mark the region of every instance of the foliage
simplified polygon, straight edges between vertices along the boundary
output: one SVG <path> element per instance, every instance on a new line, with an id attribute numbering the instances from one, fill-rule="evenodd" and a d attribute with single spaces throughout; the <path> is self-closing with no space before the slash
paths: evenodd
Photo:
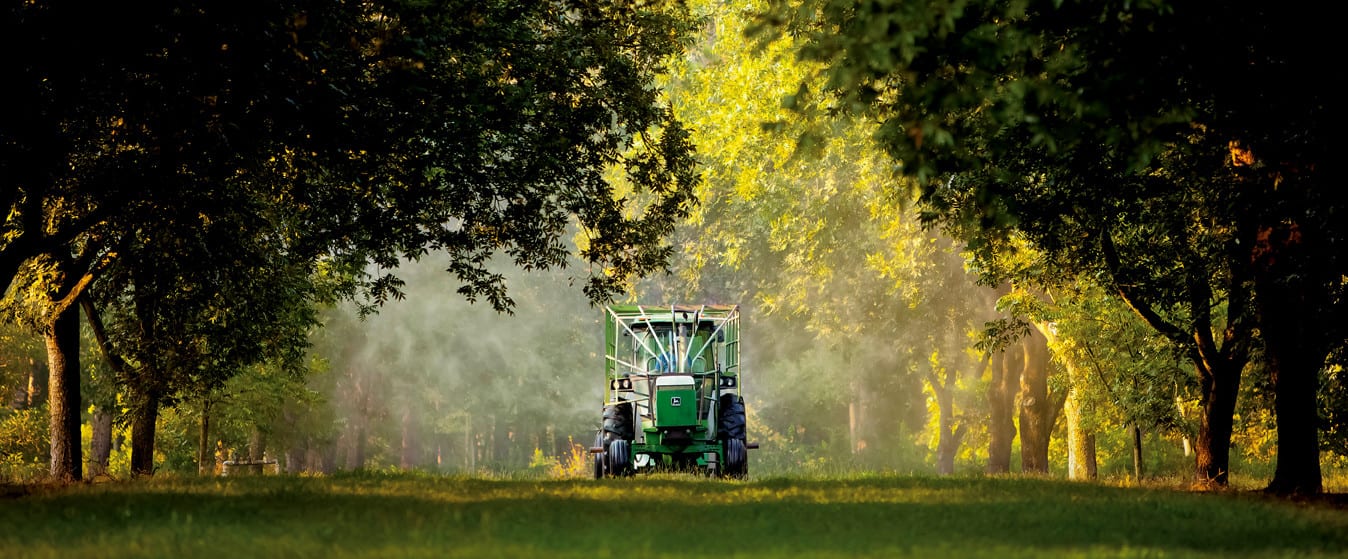
<path id="1" fill-rule="evenodd" d="M 1334 361 L 1324 372 L 1325 377 L 1323 382 L 1319 408 L 1322 415 L 1322 423 L 1324 430 L 1322 434 L 1324 448 L 1343 460 L 1348 460 L 1348 371 L 1342 364 L 1344 349 L 1340 348 L 1336 353 Z"/>
<path id="2" fill-rule="evenodd" d="M 0 285 L 9 297 L 35 299 L 39 325 L 48 324 L 96 279 L 96 307 L 107 312 L 110 356 L 139 400 L 170 403 L 184 395 L 207 393 L 247 366 L 268 358 L 294 360 L 312 318 L 307 305 L 329 295 L 313 283 L 325 266 L 336 268 L 344 295 L 367 294 L 366 305 L 403 296 L 390 269 L 435 250 L 467 299 L 485 298 L 498 311 L 512 307 L 502 276 L 486 268 L 496 255 L 523 269 L 562 267 L 569 262 L 561 237 L 577 225 L 590 239 L 577 253 L 589 265 L 584 291 L 594 300 L 605 300 L 629 276 L 662 268 L 669 253 L 663 239 L 693 203 L 692 147 L 652 82 L 667 58 L 680 50 L 687 19 L 675 4 L 567 1 L 501 5 L 407 2 L 326 3 L 297 0 L 265 3 L 70 7 L 33 2 L 5 8 L 0 24 L 6 47 L 33 53 L 4 63 L 12 95 L 28 109 L 0 120 L 0 160 L 6 216 L 0 224 Z M 623 197 L 603 177 L 617 167 L 639 196 Z"/>
<path id="3" fill-rule="evenodd" d="M 1082 281 L 1070 287 L 1055 291 L 1051 302 L 1041 304 L 1038 320 L 1051 320 L 1058 342 L 1051 345 L 1055 359 L 1072 362 L 1075 368 L 1083 373 L 1071 387 L 1083 394 L 1083 408 L 1088 416 L 1083 425 L 1090 430 L 1120 429 L 1134 423 L 1147 430 L 1160 429 L 1191 437 L 1196 433 L 1196 427 L 1192 418 L 1198 390 L 1191 376 L 1182 367 L 1182 356 L 1178 355 L 1170 343 L 1145 324 L 1116 298 L 1112 297 L 1099 286 Z"/>
<path id="4" fill-rule="evenodd" d="M 5 386 L 17 385 L 19 377 L 25 377 L 29 374 L 31 365 L 45 360 L 45 348 L 40 338 L 16 322 L 13 315 L 5 314 L 0 322 L 0 374 Z"/>
<path id="5" fill-rule="evenodd" d="M 177 406 L 165 410 L 158 415 L 158 425 L 156 429 L 154 452 L 154 472 L 158 474 L 167 473 L 179 475 L 189 475 L 198 471 L 197 460 L 199 418 L 184 406 Z"/>
<path id="6" fill-rule="evenodd" d="M 1337 182 L 1330 145 L 1337 132 L 1325 123 L 1336 90 L 1312 79 L 1319 64 L 1314 53 L 1330 48 L 1328 27 L 1305 29 L 1303 13 L 1290 7 L 1249 2 L 1221 10 L 1175 2 L 933 2 L 916 5 L 887 1 L 774 1 L 758 20 L 761 37 L 787 36 L 803 58 L 821 64 L 815 76 L 840 113 L 863 115 L 880 122 L 879 142 L 906 174 L 920 181 L 922 205 L 929 219 L 967 242 L 982 261 L 991 261 L 1006 239 L 1017 233 L 1042 253 L 1052 279 L 1108 271 L 1111 284 L 1149 323 L 1186 350 L 1199 369 L 1207 424 L 1216 426 L 1201 438 L 1218 443 L 1205 451 L 1223 461 L 1225 431 L 1238 380 L 1252 347 L 1254 319 L 1262 320 L 1271 365 L 1288 367 L 1278 401 L 1285 430 L 1280 440 L 1295 449 L 1282 488 L 1315 491 L 1313 422 L 1296 411 L 1307 407 L 1314 376 L 1343 315 L 1343 224 L 1341 203 L 1327 201 Z M 1214 462 L 1200 458 L 1201 475 L 1212 476 Z"/>
<path id="7" fill-rule="evenodd" d="M 207 394 L 187 400 L 161 414 L 156 439 L 156 466 L 158 470 L 188 475 L 197 473 L 203 403 L 209 402 L 206 412 L 209 418 L 208 460 L 248 459 L 255 434 L 260 434 L 269 459 L 276 459 L 287 449 L 311 439 L 331 439 L 330 431 L 335 429 L 330 416 L 322 414 L 319 395 L 307 387 L 309 380 L 323 378 L 324 372 L 313 363 L 302 372 L 286 369 L 275 363 L 263 363 L 248 367 L 239 374 L 228 379 L 223 386 Z M 327 423 L 315 423 L 314 418 L 327 418 Z"/>
<path id="8" fill-rule="evenodd" d="M 114 422 L 111 434 L 112 447 L 109 456 L 107 469 L 102 476 L 90 477 L 87 481 L 96 482 L 104 482 L 112 480 L 130 480 L 131 444 L 126 444 L 130 438 L 130 427 Z M 81 438 L 84 442 L 83 455 L 91 458 L 92 425 L 87 421 L 82 428 Z M 162 453 L 155 458 L 161 464 L 171 460 Z M 173 414 L 170 418 L 177 416 Z"/>
<path id="9" fill-rule="evenodd" d="M 588 451 L 587 447 L 578 443 L 568 436 L 567 451 L 559 456 L 552 456 L 545 454 L 541 448 L 535 448 L 533 455 L 528 466 L 528 472 L 539 477 L 555 479 L 574 479 L 591 478 L 593 474 L 593 456 Z"/>
<path id="10" fill-rule="evenodd" d="M 270 235 L 249 235 L 250 231 L 265 230 L 270 224 L 255 218 L 266 211 L 253 200 L 228 198 L 229 192 L 214 192 L 198 203 L 213 203 L 225 207 L 206 220 L 195 216 L 186 223 L 168 218 L 154 225 L 154 234 L 144 234 L 124 246 L 122 255 L 101 276 L 92 290 L 106 337 L 103 348 L 111 362 L 121 364 L 120 380 L 140 397 L 151 395 L 169 402 L 208 393 L 249 367 L 269 361 L 296 374 L 302 363 L 308 330 L 316 324 L 313 306 L 334 297 L 331 286 L 323 286 Z"/>
<path id="11" fill-rule="evenodd" d="M 48 413 L 45 405 L 27 409 L 15 410 L 0 407 L 0 482 L 21 483 L 36 481 L 44 477 L 49 468 L 48 441 L 47 437 Z"/>
<path id="12" fill-rule="evenodd" d="M 656 278 L 635 288 L 638 298 L 742 303 L 754 327 L 745 331 L 765 360 L 755 363 L 768 429 L 788 437 L 803 428 L 809 441 L 793 442 L 826 451 L 825 460 L 886 465 L 912 462 L 913 441 L 924 422 L 920 386 L 929 346 L 937 345 L 959 355 L 968 323 L 988 303 L 963 277 L 962 260 L 949 240 L 923 231 L 909 204 L 908 183 L 895 181 L 894 168 L 870 140 L 876 128 L 864 119 L 825 120 L 828 99 L 810 95 L 798 85 L 819 67 L 795 58 L 791 39 L 759 47 L 742 32 L 762 3 L 737 6 L 702 1 L 689 7 L 707 23 L 686 58 L 672 65 L 667 88 L 674 107 L 688 121 L 695 144 L 716 147 L 701 154 L 705 178 L 697 192 L 701 203 L 674 233 L 677 252 L 672 278 Z M 818 138 L 807 134 L 815 125 L 827 128 Z M 849 406 L 859 419 L 848 431 Z M 847 456 L 860 450 L 852 446 L 867 446 L 866 456 Z M 812 143 L 792 142 L 803 137 Z"/>
<path id="13" fill-rule="evenodd" d="M 612 282 L 659 267 L 667 250 L 659 245 L 672 220 L 686 211 L 693 182 L 685 134 L 650 84 L 666 58 L 679 50 L 684 23 L 678 8 L 658 3 L 634 6 L 562 1 L 513 6 L 403 2 L 329 4 L 300 1 L 198 6 L 194 9 L 110 6 L 71 10 L 40 3 L 6 9 L 6 38 L 36 54 L 6 65 L 15 94 L 33 110 L 4 122 L 7 203 L 4 282 L 31 256 L 78 238 L 110 248 L 139 227 L 152 229 L 159 217 L 173 213 L 208 218 L 224 206 L 172 205 L 199 189 L 248 193 L 265 205 L 272 232 L 302 259 L 330 255 L 394 269 L 402 256 L 420 257 L 430 248 L 443 249 L 464 295 L 509 307 L 500 277 L 484 270 L 485 261 L 499 250 L 525 269 L 562 265 L 566 251 L 557 241 L 573 216 L 593 237 L 582 256 L 601 271 L 589 278 L 589 291 L 597 300 L 612 292 Z M 600 174 L 612 164 L 623 167 L 631 183 L 655 196 L 638 216 L 624 216 L 630 202 L 615 198 Z M 51 200 L 71 200 L 53 231 L 32 230 Z M 368 285 L 376 302 L 397 295 L 397 278 L 381 274 Z M 628 152 L 640 136 L 642 148 Z"/>

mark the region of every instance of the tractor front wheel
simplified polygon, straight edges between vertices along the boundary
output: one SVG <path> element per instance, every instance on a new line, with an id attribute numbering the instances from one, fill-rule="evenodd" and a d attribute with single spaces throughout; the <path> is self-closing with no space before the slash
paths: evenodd
<path id="1" fill-rule="evenodd" d="M 609 474 L 615 477 L 625 477 L 632 474 L 632 466 L 629 440 L 618 439 L 610 442 L 607 452 Z"/>
<path id="2" fill-rule="evenodd" d="M 725 441 L 725 458 L 723 468 L 724 475 L 731 478 L 739 479 L 747 475 L 748 468 L 747 459 L 747 449 L 743 440 L 736 438 L 732 438 Z"/>

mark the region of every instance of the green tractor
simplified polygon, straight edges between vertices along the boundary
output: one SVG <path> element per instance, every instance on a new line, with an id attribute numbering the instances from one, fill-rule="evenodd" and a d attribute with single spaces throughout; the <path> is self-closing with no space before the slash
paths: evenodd
<path id="1" fill-rule="evenodd" d="M 740 478 L 748 473 L 748 450 L 758 446 L 746 442 L 746 414 L 740 390 L 739 343 L 739 307 L 735 305 L 610 305 L 605 311 L 605 369 L 607 381 L 601 427 L 592 446 L 594 477 L 620 477 L 655 470 L 699 471 L 714 476 Z"/>

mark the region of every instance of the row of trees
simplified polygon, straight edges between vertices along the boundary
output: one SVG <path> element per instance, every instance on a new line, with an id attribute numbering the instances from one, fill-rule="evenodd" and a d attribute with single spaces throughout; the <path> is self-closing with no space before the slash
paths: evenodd
<path id="1" fill-rule="evenodd" d="M 597 300 L 612 294 L 628 276 L 656 269 L 669 251 L 662 239 L 688 207 L 695 176 L 686 134 L 651 84 L 665 58 L 679 51 L 686 19 L 676 7 L 581 1 L 484 4 L 475 2 L 268 2 L 69 6 L 25 2 L 4 9 L 0 23 L 5 48 L 31 54 L 2 63 L 11 105 L 0 123 L 0 199 L 7 207 L 0 247 L 0 284 L 11 314 L 46 338 L 52 476 L 59 481 L 81 478 L 80 307 L 122 388 L 132 427 L 132 473 L 150 474 L 159 406 L 207 393 L 252 364 L 273 360 L 297 369 L 317 304 L 362 294 L 371 305 L 401 296 L 392 268 L 435 249 L 463 296 L 506 310 L 513 302 L 486 261 L 499 251 L 522 268 L 551 268 L 566 264 L 565 237 L 577 226 L 588 238 L 579 255 L 591 265 L 585 290 Z M 620 193 L 606 177 L 615 167 L 626 180 Z"/>
<path id="2" fill-rule="evenodd" d="M 881 130 L 863 115 L 839 114 L 836 96 L 807 87 L 824 65 L 796 57 L 806 40 L 788 34 L 760 43 L 742 33 L 768 5 L 733 7 L 705 1 L 692 6 L 708 20 L 701 41 L 673 71 L 666 86 L 699 145 L 718 146 L 702 155 L 707 177 L 697 195 L 704 202 L 676 234 L 675 276 L 647 287 L 659 299 L 754 301 L 755 325 L 776 324 L 756 342 L 768 344 L 772 356 L 757 362 L 773 391 L 760 403 L 772 430 L 816 430 L 822 402 L 845 402 L 834 420 L 846 426 L 847 454 L 905 453 L 915 434 L 929 441 L 937 472 L 951 472 L 965 445 L 977 441 L 987 472 L 1010 472 L 1018 438 L 1023 470 L 1048 472 L 1051 438 L 1065 413 L 1081 477 L 1094 473 L 1093 432 L 1128 425 L 1139 437 L 1143 430 L 1193 437 L 1183 417 L 1191 391 L 1166 344 L 1139 331 L 1137 318 L 1119 310 L 1088 276 L 1062 280 L 1063 293 L 1032 292 L 993 271 L 1042 269 L 1040 252 L 1023 240 L 984 249 L 974 271 L 966 271 L 965 243 L 953 241 L 947 231 L 925 227 L 910 183 L 872 140 Z M 823 356 L 794 352 L 803 339 L 789 329 L 800 329 Z M 743 120 L 764 124 L 758 129 L 746 129 Z M 975 286 L 981 269 L 985 287 Z M 809 443 L 810 435 L 790 442 Z"/>
<path id="3" fill-rule="evenodd" d="M 635 283 L 630 294 L 644 300 L 746 303 L 751 426 L 775 460 L 811 464 L 833 455 L 880 466 L 948 472 L 977 461 L 989 472 L 1021 470 L 1046 472 L 1063 457 L 1072 476 L 1094 476 L 1098 433 L 1128 433 L 1099 440 L 1113 456 L 1131 450 L 1134 476 L 1142 473 L 1144 432 L 1193 443 L 1199 481 L 1223 486 L 1230 480 L 1232 441 L 1266 435 L 1263 390 L 1273 395 L 1278 460 L 1271 490 L 1320 492 L 1320 447 L 1340 448 L 1342 320 L 1341 205 L 1331 194 L 1326 86 L 1311 73 L 1321 37 L 1296 30 L 1297 17 L 1263 5 L 1217 13 L 1166 3 L 1039 3 L 774 0 L 748 6 L 689 1 L 679 8 L 606 2 L 483 5 L 203 6 L 162 13 L 57 14 L 47 7 L 13 8 L 13 27 L 52 58 L 15 62 L 37 110 L 3 129 L 6 169 L 20 170 L 2 255 L 17 262 L 7 301 L 48 340 L 54 398 L 70 384 L 72 308 L 80 302 L 133 411 L 133 441 L 154 441 L 154 406 L 187 400 L 203 426 L 220 395 L 256 411 L 250 429 L 271 434 L 294 468 L 363 467 L 377 438 L 404 468 L 458 452 L 464 467 L 519 451 L 501 443 L 524 431 L 535 448 L 584 426 L 585 409 L 551 407 L 551 398 L 583 405 L 589 390 L 585 312 L 526 282 L 521 303 L 552 314 L 502 341 L 472 312 L 421 294 L 414 310 L 392 311 L 379 337 L 316 312 L 317 305 L 364 292 L 372 305 L 400 296 L 404 284 L 386 271 L 427 254 L 446 259 L 465 296 L 511 307 L 499 266 L 556 267 L 568 257 L 567 235 L 592 271 L 585 293 L 599 301 L 668 261 L 674 273 Z M 147 29 L 143 43 L 76 60 L 73 40 L 99 41 L 109 30 L 55 27 L 58 17 L 98 17 Z M 69 389 L 52 406 L 52 473 L 69 478 L 70 411 Z M 259 359 L 291 373 L 327 368 L 306 383 L 255 379 Z M 303 359 L 304 338 L 321 319 L 327 328 L 312 350 L 325 364 Z M 266 391 L 326 395 L 279 405 Z M 425 332 L 473 332 L 461 343 L 437 342 Z M 78 105 L 72 83 L 99 93 Z"/>
<path id="4" fill-rule="evenodd" d="M 1247 2 L 1221 8 L 1170 2 L 935 2 L 803 0 L 774 2 L 758 23 L 764 37 L 789 36 L 799 41 L 798 55 L 819 65 L 802 86 L 829 96 L 831 109 L 879 123 L 878 143 L 914 182 L 927 221 L 968 244 L 985 282 L 1032 290 L 1046 298 L 1084 279 L 1098 281 L 1177 347 L 1191 363 L 1201 392 L 1197 450 L 1199 479 L 1219 485 L 1227 483 L 1232 422 L 1243 373 L 1261 348 L 1271 377 L 1277 421 L 1278 466 L 1269 490 L 1313 493 L 1322 490 L 1317 395 L 1331 356 L 1344 346 L 1344 205 L 1333 193 L 1341 175 L 1333 153 L 1333 90 L 1319 75 L 1318 53 L 1329 51 L 1332 34 L 1325 19 L 1283 6 Z M 1005 255 L 1022 241 L 1034 251 L 1033 265 L 1007 265 Z"/>

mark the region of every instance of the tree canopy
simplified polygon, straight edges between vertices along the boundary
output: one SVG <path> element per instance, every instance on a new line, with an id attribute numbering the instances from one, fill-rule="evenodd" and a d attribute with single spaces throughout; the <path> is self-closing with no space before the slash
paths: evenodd
<path id="1" fill-rule="evenodd" d="M 927 2 L 805 0 L 774 3 L 759 27 L 805 37 L 800 56 L 823 63 L 819 84 L 838 99 L 837 109 L 873 116 L 883 122 L 879 140 L 907 174 L 918 178 L 930 220 L 954 227 L 978 248 L 1013 230 L 1020 232 L 1068 274 L 1102 266 L 1112 274 L 1114 286 L 1147 321 L 1193 352 L 1209 403 L 1214 438 L 1224 438 L 1257 312 L 1283 396 L 1300 404 L 1279 408 L 1280 472 L 1271 489 L 1314 492 L 1320 487 L 1314 420 L 1298 413 L 1312 406 L 1317 375 L 1342 320 L 1343 262 L 1332 250 L 1343 238 L 1342 204 L 1327 200 L 1340 174 L 1332 157 L 1333 88 L 1316 76 L 1332 35 L 1320 18 L 1310 24 L 1297 8 L 1257 3 L 1221 7 L 1165 2 Z M 1224 483 L 1226 443 L 1216 440 L 1210 460 L 1200 459 L 1200 476 Z M 1213 306 L 1224 311 L 1224 326 L 1213 323 Z M 1315 329 L 1303 342 L 1281 341 Z"/>
<path id="2" fill-rule="evenodd" d="M 248 291 L 255 280 L 221 273 L 235 255 L 264 246 L 263 262 L 312 273 L 321 262 L 352 274 L 374 304 L 400 295 L 396 265 L 435 249 L 465 298 L 483 298 L 500 311 L 512 306 L 502 277 L 485 266 L 498 253 L 525 270 L 566 264 L 565 236 L 577 228 L 588 237 L 579 254 L 588 265 L 585 290 L 595 301 L 607 298 L 630 276 L 661 269 L 669 252 L 664 237 L 691 206 L 696 176 L 685 132 L 652 83 L 666 58 L 678 52 L 688 21 L 675 5 L 579 1 L 479 3 L 366 2 L 334 3 L 299 1 L 280 2 L 66 5 L 30 2 L 6 8 L 1 21 L 5 47 L 28 56 L 8 58 L 0 68 L 15 106 L 0 119 L 0 168 L 7 211 L 0 253 L 0 282 L 9 294 L 20 269 L 35 262 L 54 262 L 65 281 L 34 286 L 50 295 L 43 316 L 60 317 L 94 280 L 120 283 L 98 292 L 119 305 L 135 273 L 101 276 L 111 263 L 135 250 L 142 267 L 136 289 L 149 289 L 146 273 L 172 270 L 189 285 L 225 294 Z M 631 191 L 617 191 L 605 175 L 616 167 Z M 261 308 L 233 324 L 271 320 Z M 176 235 L 195 224 L 205 235 Z M 159 257 L 173 262 L 159 270 L 149 269 Z M 201 307 L 190 320 L 210 319 Z"/>
<path id="3" fill-rule="evenodd" d="M 78 7 L 26 3 L 6 11 L 7 45 L 33 54 L 6 62 L 13 95 L 24 110 L 7 113 L 2 131 L 8 214 L 3 276 L 8 283 L 17 264 L 39 250 L 62 246 L 101 226 L 128 233 L 168 205 L 184 202 L 179 192 L 200 189 L 241 189 L 264 201 L 275 232 L 298 254 L 368 258 L 385 268 L 395 268 L 399 257 L 442 247 L 466 294 L 509 305 L 498 279 L 481 266 L 494 251 L 504 251 L 523 267 L 560 266 L 565 250 L 559 240 L 573 220 L 593 237 L 583 255 L 597 267 L 589 281 L 597 299 L 611 293 L 622 277 L 661 266 L 661 236 L 689 206 L 694 175 L 684 132 L 651 83 L 666 57 L 678 52 L 686 23 L 678 10 L 658 4 L 639 7 L 608 2 L 478 3 L 312 3 L 301 1 Z M 602 174 L 614 164 L 624 169 L 632 184 L 653 197 L 643 203 L 617 197 Z M 376 299 L 395 294 L 396 281 L 373 282 Z"/>

